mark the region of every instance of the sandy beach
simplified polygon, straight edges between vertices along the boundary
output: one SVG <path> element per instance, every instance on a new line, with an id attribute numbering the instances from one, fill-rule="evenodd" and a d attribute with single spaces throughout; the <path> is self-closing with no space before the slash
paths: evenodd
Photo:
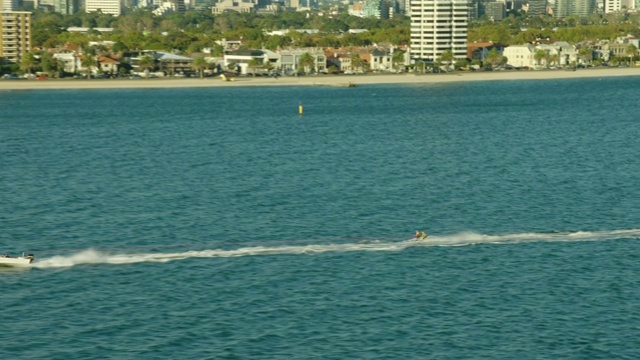
<path id="1" fill-rule="evenodd" d="M 531 71 L 456 72 L 444 74 L 427 74 L 423 75 L 407 74 L 336 75 L 328 75 L 272 78 L 262 77 L 237 77 L 230 81 L 223 81 L 219 78 L 185 78 L 127 79 L 60 79 L 38 80 L 10 80 L 0 79 L 0 90 L 94 89 L 145 88 L 186 88 L 209 87 L 278 86 L 332 86 L 341 87 L 377 84 L 429 84 L 453 82 L 476 81 L 540 80 L 549 79 L 557 79 L 640 76 L 640 67 L 635 68 L 613 68 L 579 69 L 575 71 L 559 70 Z"/>

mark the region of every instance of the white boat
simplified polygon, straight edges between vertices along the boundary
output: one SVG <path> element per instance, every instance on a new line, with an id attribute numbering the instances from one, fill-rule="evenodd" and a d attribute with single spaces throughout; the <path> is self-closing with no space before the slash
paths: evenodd
<path id="1" fill-rule="evenodd" d="M 20 267 L 29 266 L 35 258 L 35 256 L 31 254 L 25 256 L 23 252 L 22 256 L 14 257 L 9 256 L 5 254 L 0 256 L 0 266 L 9 267 Z"/>

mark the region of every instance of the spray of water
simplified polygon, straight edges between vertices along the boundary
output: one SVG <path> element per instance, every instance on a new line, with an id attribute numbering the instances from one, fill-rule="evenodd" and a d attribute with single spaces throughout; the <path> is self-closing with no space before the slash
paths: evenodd
<path id="1" fill-rule="evenodd" d="M 103 264 L 120 265 L 147 262 L 154 262 L 159 263 L 194 258 L 238 257 L 247 256 L 262 256 L 286 254 L 310 255 L 331 252 L 376 251 L 399 252 L 411 247 L 451 246 L 461 246 L 485 244 L 516 244 L 529 242 L 602 241 L 628 238 L 640 238 L 640 229 L 630 229 L 628 230 L 600 231 L 592 232 L 588 231 L 545 233 L 525 233 L 498 235 L 487 235 L 468 232 L 442 236 L 429 236 L 426 240 L 382 241 L 365 241 L 335 244 L 317 244 L 243 247 L 235 249 L 214 249 L 166 253 L 127 253 L 123 251 L 119 253 L 104 252 L 92 249 L 85 250 L 66 256 L 55 256 L 48 258 L 39 259 L 31 265 L 35 268 L 62 268 L 80 265 Z"/>

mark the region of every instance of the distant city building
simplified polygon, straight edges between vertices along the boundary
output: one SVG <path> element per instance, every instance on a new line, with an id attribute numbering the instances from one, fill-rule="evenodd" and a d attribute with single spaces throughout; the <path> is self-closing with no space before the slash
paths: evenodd
<path id="1" fill-rule="evenodd" d="M 510 0 L 512 1 L 507 1 L 507 9 L 510 10 L 515 10 L 517 11 L 522 10 L 523 5 L 528 1 L 525 0 Z"/>
<path id="2" fill-rule="evenodd" d="M 19 63 L 26 53 L 31 51 L 31 12 L 5 11 L 0 9 L 0 22 L 2 29 L 0 33 L 0 60 L 2 58 L 15 63 Z"/>
<path id="3" fill-rule="evenodd" d="M 172 0 L 168 1 L 163 1 L 153 12 L 154 15 L 159 16 L 166 15 L 172 13 L 184 13 L 186 9 L 184 0 Z"/>
<path id="4" fill-rule="evenodd" d="M 222 0 L 213 6 L 211 10 L 213 14 L 220 14 L 224 12 L 229 10 L 241 13 L 249 13 L 256 12 L 258 5 L 256 0 Z"/>
<path id="5" fill-rule="evenodd" d="M 55 12 L 60 13 L 66 15 L 71 15 L 76 13 L 80 10 L 81 4 L 81 0 L 53 0 L 53 7 Z"/>
<path id="6" fill-rule="evenodd" d="M 360 17 L 364 17 L 364 11 L 365 3 L 363 2 L 357 2 L 348 7 L 348 14 L 354 16 Z"/>
<path id="7" fill-rule="evenodd" d="M 582 17 L 586 17 L 596 12 L 597 6 L 596 0 L 573 0 L 574 2 L 572 14 Z"/>
<path id="8" fill-rule="evenodd" d="M 546 14 L 547 12 L 547 0 L 529 0 L 528 3 L 528 14 L 531 15 L 535 15 Z"/>
<path id="9" fill-rule="evenodd" d="M 33 4 L 33 8 L 36 9 L 41 9 L 49 11 L 54 11 L 54 7 L 53 0 L 34 0 Z"/>
<path id="10" fill-rule="evenodd" d="M 411 10 L 411 39 L 410 56 L 413 61 L 435 62 L 445 51 L 451 51 L 456 59 L 465 59 L 467 50 L 468 6 L 468 0 L 416 0 L 410 2 Z"/>
<path id="11" fill-rule="evenodd" d="M 577 0 L 555 0 L 555 4 L 552 6 L 553 12 L 553 16 L 557 18 L 563 18 L 568 16 L 572 14 L 572 5 L 574 1 L 579 1 Z"/>
<path id="12" fill-rule="evenodd" d="M 496 22 L 502 21 L 506 16 L 506 10 L 504 2 L 490 2 L 485 4 L 484 3 L 484 8 L 485 16 L 490 19 Z"/>
<path id="13" fill-rule="evenodd" d="M 501 12 L 497 9 L 501 6 L 504 10 L 509 9 L 512 5 L 511 1 L 503 0 L 471 0 L 469 4 L 469 18 L 472 19 L 486 17 L 491 19 L 497 17 L 494 21 L 500 21 L 504 16 L 496 16 Z"/>
<path id="14" fill-rule="evenodd" d="M 0 0 L 0 11 L 15 11 L 19 8 L 19 4 L 18 0 Z"/>
<path id="15" fill-rule="evenodd" d="M 101 33 L 110 33 L 114 31 L 114 29 L 112 28 L 102 28 L 98 27 L 94 28 L 84 27 L 68 27 L 66 30 L 71 33 L 78 33 L 87 34 L 89 30 L 93 30 L 97 31 Z"/>
<path id="16" fill-rule="evenodd" d="M 87 13 L 95 12 L 99 10 L 105 14 L 110 14 L 115 16 L 119 16 L 122 12 L 122 0 L 85 0 L 85 9 Z"/>
<path id="17" fill-rule="evenodd" d="M 390 0 L 367 0 L 363 1 L 359 1 L 348 7 L 348 12 L 350 15 L 364 18 L 373 17 L 380 19 L 388 19 L 393 14 L 393 10 L 389 1 Z"/>
<path id="18" fill-rule="evenodd" d="M 622 11 L 626 9 L 638 9 L 640 1 L 636 0 L 605 0 L 604 3 L 604 12 L 607 13 L 617 12 Z"/>

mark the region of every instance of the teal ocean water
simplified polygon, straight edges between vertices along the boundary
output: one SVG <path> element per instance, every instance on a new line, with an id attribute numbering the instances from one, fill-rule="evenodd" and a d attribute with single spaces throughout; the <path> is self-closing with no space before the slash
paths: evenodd
<path id="1" fill-rule="evenodd" d="M 304 87 L 0 92 L 0 252 L 32 252 L 38 257 L 31 269 L 0 269 L 3 330 L 0 334 L 0 359 L 638 359 L 640 355 L 640 124 L 637 113 L 640 77 L 569 80 L 483 82 L 405 86 L 374 85 L 352 88 Z M 425 241 L 410 240 L 416 229 L 431 234 Z M 304 115 L 298 116 L 298 102 L 304 105 Z"/>

